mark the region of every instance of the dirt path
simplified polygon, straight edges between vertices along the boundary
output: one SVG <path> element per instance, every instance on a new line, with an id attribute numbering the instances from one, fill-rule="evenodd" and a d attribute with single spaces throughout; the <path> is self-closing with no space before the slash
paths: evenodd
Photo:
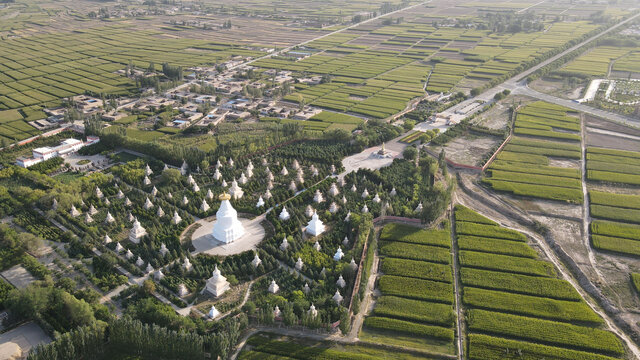
<path id="1" fill-rule="evenodd" d="M 450 234 L 451 238 L 452 260 L 453 261 L 452 268 L 453 272 L 454 298 L 454 304 L 456 311 L 457 323 L 456 323 L 458 342 L 457 340 L 458 354 L 458 359 L 460 360 L 464 359 L 464 338 L 463 334 L 464 334 L 463 328 L 464 324 L 463 310 L 461 306 L 462 302 L 460 289 L 461 287 L 461 282 L 459 272 L 458 248 L 455 227 L 455 220 L 454 203 L 452 200 L 450 220 L 451 227 Z"/>
<path id="2" fill-rule="evenodd" d="M 375 305 L 375 301 L 373 298 L 375 281 L 379 273 L 377 272 L 379 260 L 377 249 L 374 254 L 372 265 L 372 271 L 368 280 L 365 292 L 365 296 L 360 305 L 360 309 L 353 322 L 352 327 L 346 338 L 354 341 L 358 341 L 358 335 L 363 325 L 364 317 L 372 311 Z"/>

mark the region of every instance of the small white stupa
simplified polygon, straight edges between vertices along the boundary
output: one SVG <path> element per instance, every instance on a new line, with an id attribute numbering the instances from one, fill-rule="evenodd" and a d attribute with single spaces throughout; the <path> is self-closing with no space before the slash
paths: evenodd
<path id="1" fill-rule="evenodd" d="M 241 222 L 237 219 L 237 211 L 232 206 L 229 200 L 231 198 L 229 194 L 221 194 L 219 198 L 221 201 L 220 207 L 216 213 L 216 221 L 213 226 L 212 235 L 217 240 L 224 243 L 230 243 L 241 237 L 245 232 Z"/>
<path id="2" fill-rule="evenodd" d="M 261 264 L 262 260 L 259 257 L 257 252 L 256 252 L 253 260 L 252 261 L 252 265 L 255 269 L 257 267 Z"/>
<path id="3" fill-rule="evenodd" d="M 267 200 L 272 198 L 273 197 L 269 189 L 267 189 L 264 196 Z"/>
<path id="4" fill-rule="evenodd" d="M 157 213 L 156 211 L 156 216 L 159 218 L 161 218 L 165 216 L 165 212 L 163 210 L 161 206 L 158 206 Z"/>
<path id="5" fill-rule="evenodd" d="M 313 214 L 311 219 L 308 223 L 306 228 L 305 229 L 307 233 L 313 236 L 317 236 L 321 234 L 325 231 L 325 226 L 319 218 L 317 214 L 314 210 L 314 214 Z"/>
<path id="6" fill-rule="evenodd" d="M 281 315 L 281 311 L 277 305 L 276 305 L 273 312 L 274 318 L 279 318 Z"/>
<path id="7" fill-rule="evenodd" d="M 369 211 L 368 207 L 366 204 L 362 207 L 361 212 L 364 213 L 368 213 Z"/>
<path id="8" fill-rule="evenodd" d="M 104 196 L 101 190 L 97 185 L 95 189 L 95 194 L 98 199 L 100 199 L 104 197 Z"/>
<path id="9" fill-rule="evenodd" d="M 337 212 L 338 210 L 338 205 L 334 202 L 333 201 L 330 205 L 329 210 L 330 214 L 331 212 L 332 214 Z"/>
<path id="10" fill-rule="evenodd" d="M 336 290 L 336 292 L 332 298 L 336 303 L 336 304 L 340 304 L 342 302 L 343 298 L 340 293 L 339 290 Z"/>
<path id="11" fill-rule="evenodd" d="M 132 259 L 134 255 L 130 250 L 131 249 L 127 249 L 127 251 L 125 255 L 126 258 L 128 259 Z"/>
<path id="12" fill-rule="evenodd" d="M 187 179 L 188 184 L 191 185 L 195 184 L 195 181 L 191 174 L 190 173 Z"/>
<path id="13" fill-rule="evenodd" d="M 154 275 L 154 279 L 158 281 L 162 280 L 165 276 L 161 270 L 160 269 L 156 271 Z"/>
<path id="14" fill-rule="evenodd" d="M 58 208 L 58 202 L 54 197 L 51 208 L 53 210 L 57 210 Z"/>
<path id="15" fill-rule="evenodd" d="M 132 204 L 131 200 L 127 197 L 125 199 L 124 205 L 129 207 L 133 205 Z"/>
<path id="16" fill-rule="evenodd" d="M 109 199 L 107 198 L 105 198 L 104 201 L 105 205 L 109 206 L 111 203 Z"/>
<path id="17" fill-rule="evenodd" d="M 216 170 L 222 167 L 222 162 L 221 164 L 220 160 L 217 160 L 216 164 L 215 166 Z"/>
<path id="18" fill-rule="evenodd" d="M 295 193 L 297 191 L 297 187 L 295 182 L 293 180 L 291 182 L 290 181 L 289 190 Z"/>
<path id="19" fill-rule="evenodd" d="M 317 317 L 318 313 L 318 312 L 313 304 L 312 303 L 308 311 L 308 314 L 313 318 Z"/>
<path id="20" fill-rule="evenodd" d="M 357 188 L 355 184 L 353 184 L 351 188 L 352 193 L 353 192 L 357 192 Z"/>
<path id="21" fill-rule="evenodd" d="M 207 212 L 210 208 L 209 204 L 207 203 L 206 199 L 203 199 L 203 200 L 200 207 L 200 211 L 203 212 Z"/>
<path id="22" fill-rule="evenodd" d="M 340 261 L 344 255 L 343 251 L 342 251 L 341 247 L 338 247 L 338 249 L 334 255 L 334 257 L 333 257 L 335 261 Z"/>
<path id="23" fill-rule="evenodd" d="M 342 200 L 342 202 L 345 206 L 347 203 L 347 201 L 346 196 L 343 195 Z"/>
<path id="24" fill-rule="evenodd" d="M 229 158 L 228 163 L 229 166 L 232 167 L 234 166 L 234 160 L 231 158 Z"/>
<path id="25" fill-rule="evenodd" d="M 375 203 L 380 203 L 381 201 L 381 200 L 378 194 L 376 192 L 376 194 L 372 200 Z"/>
<path id="26" fill-rule="evenodd" d="M 343 288 L 346 286 L 346 282 L 343 277 L 344 276 L 340 275 L 336 283 L 338 287 Z"/>
<path id="27" fill-rule="evenodd" d="M 188 295 L 189 293 L 188 289 L 186 287 L 182 282 L 178 287 L 178 293 L 179 297 L 184 297 Z"/>
<path id="28" fill-rule="evenodd" d="M 416 207 L 414 211 L 415 213 L 419 213 L 422 212 L 423 208 L 422 202 L 420 202 L 417 207 Z"/>
<path id="29" fill-rule="evenodd" d="M 313 201 L 316 203 L 320 203 L 324 201 L 323 195 L 322 194 L 319 189 L 316 189 L 316 193 L 315 191 Z"/>
<path id="30" fill-rule="evenodd" d="M 224 276 L 222 276 L 220 271 L 216 265 L 211 278 L 208 279 L 206 283 L 205 289 L 204 291 L 208 292 L 215 297 L 221 296 L 225 292 L 230 289 L 230 285 Z"/>
<path id="31" fill-rule="evenodd" d="M 105 234 L 104 241 L 103 240 L 104 244 L 107 244 L 112 242 L 112 240 L 109 236 L 108 233 L 106 236 Z"/>
<path id="32" fill-rule="evenodd" d="M 349 240 L 347 236 L 345 236 L 342 242 L 343 246 L 347 247 L 349 244 Z"/>
<path id="33" fill-rule="evenodd" d="M 253 170 L 254 168 L 254 166 L 251 160 L 250 159 L 247 165 L 247 169 L 249 170 Z"/>
<path id="34" fill-rule="evenodd" d="M 186 206 L 189 202 L 188 197 L 187 199 L 186 195 L 184 195 L 182 200 L 182 204 Z"/>
<path id="35" fill-rule="evenodd" d="M 350 221 L 351 213 L 352 212 L 348 211 L 347 215 L 346 215 L 344 220 L 345 222 L 349 222 Z"/>
<path id="36" fill-rule="evenodd" d="M 158 192 L 157 188 L 154 186 L 151 192 L 152 197 L 156 197 Z"/>
<path id="37" fill-rule="evenodd" d="M 295 268 L 299 271 L 303 268 L 304 264 L 301 258 L 299 256 L 295 264 Z"/>
<path id="38" fill-rule="evenodd" d="M 127 218 L 129 222 L 133 222 L 135 219 L 135 218 L 131 212 L 129 211 Z"/>
<path id="39" fill-rule="evenodd" d="M 130 231 L 129 236 L 129 240 L 132 242 L 136 244 L 140 243 L 140 239 L 145 236 L 147 235 L 146 229 L 145 228 L 141 226 L 140 222 L 136 219 L 135 218 L 134 221 L 132 229 Z"/>
<path id="40" fill-rule="evenodd" d="M 268 164 L 268 163 L 267 159 L 263 157 L 261 160 L 262 167 L 263 166 L 267 166 Z"/>
<path id="41" fill-rule="evenodd" d="M 92 223 L 93 221 L 93 219 L 89 213 L 86 213 L 85 216 L 85 223 Z"/>
<path id="42" fill-rule="evenodd" d="M 267 180 L 271 182 L 274 181 L 275 178 L 272 172 L 268 171 L 266 172 L 267 176 Z"/>
<path id="43" fill-rule="evenodd" d="M 277 293 L 279 291 L 279 287 L 275 281 L 276 280 L 272 280 L 268 288 L 268 291 L 273 294 Z"/>
<path id="44" fill-rule="evenodd" d="M 354 271 L 356 270 L 358 266 L 357 265 L 353 257 L 350 262 L 349 267 Z"/>
<path id="45" fill-rule="evenodd" d="M 313 248 L 317 251 L 321 251 L 321 246 L 318 241 L 316 241 L 313 246 Z"/>
<path id="46" fill-rule="evenodd" d="M 171 222 L 175 225 L 179 224 L 182 220 L 178 213 L 174 209 L 174 214 Z"/>
<path id="47" fill-rule="evenodd" d="M 143 182 L 144 185 L 146 186 L 151 184 L 151 181 L 148 176 L 145 176 Z"/>
<path id="48" fill-rule="evenodd" d="M 286 208 L 287 207 L 283 207 L 283 208 L 279 215 L 279 219 L 285 221 L 290 219 L 290 215 Z"/>
<path id="49" fill-rule="evenodd" d="M 169 192 L 168 191 L 167 196 L 169 199 L 173 199 L 173 196 L 171 192 Z"/>
<path id="50" fill-rule="evenodd" d="M 397 195 L 397 191 L 396 190 L 394 186 L 389 194 L 391 197 L 395 197 Z"/>
<path id="51" fill-rule="evenodd" d="M 216 309 L 214 305 L 212 305 L 211 308 L 208 313 L 208 317 L 211 319 L 214 319 L 220 315 L 219 311 Z"/>
<path id="52" fill-rule="evenodd" d="M 298 170 L 300 167 L 299 163 L 297 159 L 294 159 L 292 163 L 292 167 L 294 170 Z"/>
<path id="53" fill-rule="evenodd" d="M 239 183 L 244 185 L 245 184 L 248 182 L 248 179 L 244 172 L 242 173 L 241 174 L 241 175 L 239 179 Z"/>
<path id="54" fill-rule="evenodd" d="M 139 267 L 142 267 L 144 265 L 144 261 L 142 260 L 140 256 L 138 256 L 138 257 L 135 264 Z"/>
<path id="55" fill-rule="evenodd" d="M 236 180 L 234 179 L 231 186 L 229 190 L 229 195 L 235 200 L 242 198 L 244 192 L 239 186 Z"/>
<path id="56" fill-rule="evenodd" d="M 197 183 L 194 182 L 193 186 L 192 187 L 193 192 L 198 193 L 200 190 L 199 185 L 198 187 Z"/>
<path id="57" fill-rule="evenodd" d="M 296 182 L 301 185 L 304 184 L 304 179 L 303 174 L 300 170 L 300 173 L 299 171 L 296 177 Z"/>
<path id="58" fill-rule="evenodd" d="M 98 210 L 94 207 L 93 203 L 92 206 L 91 204 L 88 212 L 90 215 L 94 215 L 98 213 Z"/>
<path id="59" fill-rule="evenodd" d="M 207 191 L 206 198 L 212 200 L 214 199 L 214 196 L 212 191 L 210 190 L 212 189 L 208 189 Z"/>
<path id="60" fill-rule="evenodd" d="M 213 176 L 214 180 L 219 180 L 222 176 L 221 172 L 217 169 L 216 169 Z"/>
<path id="61" fill-rule="evenodd" d="M 76 217 L 80 215 L 82 213 L 79 210 L 78 211 L 74 205 L 71 206 L 70 214 L 72 217 Z"/>
<path id="62" fill-rule="evenodd" d="M 333 174 L 337 173 L 336 172 L 336 168 L 334 164 L 332 164 L 330 168 L 330 172 Z"/>
<path id="63" fill-rule="evenodd" d="M 304 288 L 303 286 L 303 291 L 306 295 L 307 294 L 310 292 L 310 288 L 308 284 L 309 283 L 305 283 Z"/>
<path id="64" fill-rule="evenodd" d="M 148 263 L 146 268 L 145 271 L 146 273 L 150 273 L 154 271 L 155 271 L 155 270 L 150 263 Z"/>
<path id="65" fill-rule="evenodd" d="M 183 266 L 184 270 L 188 272 L 192 269 L 192 265 L 188 257 L 185 257 L 183 264 Z"/>
<path id="66" fill-rule="evenodd" d="M 311 206 L 312 205 L 308 205 L 305 210 L 305 215 L 310 218 L 311 217 L 313 216 L 314 210 Z"/>
<path id="67" fill-rule="evenodd" d="M 259 208 L 265 205 L 265 202 L 262 196 L 260 196 L 256 204 L 256 207 Z"/>
<path id="68" fill-rule="evenodd" d="M 119 199 L 123 199 L 125 196 L 123 192 L 121 191 L 123 190 L 119 190 L 116 196 Z"/>
<path id="69" fill-rule="evenodd" d="M 166 246 L 165 243 L 162 243 L 160 248 L 159 251 L 162 256 L 166 256 L 166 255 L 169 251 Z"/>
<path id="70" fill-rule="evenodd" d="M 147 199 L 146 197 L 145 205 L 144 203 L 144 208 L 145 210 L 149 210 L 149 209 L 153 208 L 154 205 L 153 204 L 148 197 Z"/>
<path id="71" fill-rule="evenodd" d="M 118 253 L 122 253 L 120 252 L 124 251 L 124 247 L 119 243 L 118 242 L 115 248 L 115 251 Z"/>
<path id="72" fill-rule="evenodd" d="M 330 196 L 336 197 L 339 193 L 339 190 L 336 184 L 337 183 L 332 183 L 332 184 L 328 192 Z"/>
<path id="73" fill-rule="evenodd" d="M 282 170 L 281 171 L 281 175 L 286 176 L 287 176 L 289 172 L 288 171 L 286 167 L 287 166 L 283 166 Z"/>
<path id="74" fill-rule="evenodd" d="M 149 176 L 153 174 L 153 172 L 149 166 L 150 165 L 146 164 L 145 173 L 145 175 Z"/>
<path id="75" fill-rule="evenodd" d="M 267 189 L 270 190 L 274 188 L 273 181 L 271 180 L 269 180 L 267 184 Z"/>
<path id="76" fill-rule="evenodd" d="M 289 246 L 288 240 L 287 240 L 286 236 L 285 236 L 279 248 L 283 251 L 287 250 L 287 249 Z"/>
<path id="77" fill-rule="evenodd" d="M 184 159 L 180 169 L 181 175 L 183 175 L 183 176 L 187 174 L 188 166 L 188 165 Z"/>
<path id="78" fill-rule="evenodd" d="M 364 191 L 363 191 L 361 196 L 363 199 L 368 197 L 369 195 L 369 193 L 367 189 L 365 187 Z"/>

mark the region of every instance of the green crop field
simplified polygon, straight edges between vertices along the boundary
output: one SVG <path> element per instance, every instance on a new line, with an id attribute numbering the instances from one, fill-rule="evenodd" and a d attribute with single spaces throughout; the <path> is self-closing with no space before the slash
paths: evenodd
<path id="1" fill-rule="evenodd" d="M 578 161 L 581 157 L 580 146 L 572 142 L 559 140 L 580 140 L 580 135 L 565 132 L 571 130 L 575 131 L 579 130 L 579 119 L 568 115 L 569 109 L 539 101 L 528 105 L 518 111 L 515 122 L 515 133 L 520 136 L 513 137 L 487 169 L 487 175 L 482 181 L 495 190 L 510 193 L 514 195 L 580 203 L 584 200 L 581 188 L 581 171 L 577 168 L 554 167 L 549 165 L 549 158 L 573 159 Z M 563 131 L 553 131 L 554 127 Z"/>
<path id="2" fill-rule="evenodd" d="M 390 224 L 384 227 L 380 234 L 381 271 L 384 275 L 379 279 L 378 287 L 383 296 L 377 300 L 372 316 L 366 318 L 359 337 L 364 339 L 374 336 L 379 340 L 397 333 L 443 343 L 447 353 L 453 353 L 454 349 L 455 315 L 452 307 L 453 299 L 453 280 L 450 257 L 451 236 L 449 232 L 444 230 L 424 230 L 406 225 Z M 422 343 L 412 343 L 410 347 L 426 349 Z M 389 338 L 389 343 L 395 341 Z"/>
<path id="3" fill-rule="evenodd" d="M 535 256 L 525 259 L 504 253 L 502 244 L 519 244 L 525 246 L 535 253 L 526 243 L 505 239 L 500 235 L 491 237 L 489 227 L 497 231 L 504 229 L 487 219 L 483 220 L 481 215 L 458 206 L 455 213 L 456 228 L 466 229 L 464 235 L 458 235 L 458 244 L 460 248 L 460 272 L 468 333 L 468 353 L 470 359 L 539 359 L 610 359 L 624 356 L 625 351 L 623 345 L 613 333 L 602 329 L 603 321 L 584 301 L 570 283 L 558 277 L 553 265 Z M 484 252 L 468 251 L 465 245 L 491 238 L 495 243 Z M 509 355 L 514 348 L 519 349 L 516 356 Z M 478 228 L 478 222 L 488 224 Z"/>

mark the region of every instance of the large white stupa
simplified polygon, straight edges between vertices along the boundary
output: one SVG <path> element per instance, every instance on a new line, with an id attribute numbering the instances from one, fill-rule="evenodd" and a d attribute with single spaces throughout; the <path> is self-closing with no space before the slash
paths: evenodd
<path id="1" fill-rule="evenodd" d="M 237 217 L 237 211 L 232 206 L 229 200 L 232 197 L 227 193 L 220 195 L 221 204 L 216 214 L 216 221 L 213 227 L 212 234 L 215 239 L 224 243 L 231 243 L 244 235 L 245 231 L 241 223 Z"/>

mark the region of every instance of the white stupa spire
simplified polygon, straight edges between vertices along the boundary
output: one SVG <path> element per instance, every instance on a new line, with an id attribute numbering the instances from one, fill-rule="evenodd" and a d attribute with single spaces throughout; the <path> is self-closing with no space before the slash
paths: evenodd
<path id="1" fill-rule="evenodd" d="M 343 251 L 342 251 L 341 247 L 338 247 L 338 249 L 334 255 L 333 259 L 337 261 L 341 260 L 344 255 Z"/>
<path id="2" fill-rule="evenodd" d="M 153 174 L 153 172 L 149 166 L 150 165 L 146 164 L 145 171 L 145 175 L 149 176 Z"/>
<path id="3" fill-rule="evenodd" d="M 147 235 L 146 229 L 144 228 L 136 218 L 134 221 L 132 229 L 130 231 L 129 236 L 129 240 L 137 245 L 140 241 L 140 237 L 141 238 Z"/>
<path id="4" fill-rule="evenodd" d="M 346 282 L 343 277 L 344 276 L 340 275 L 336 283 L 338 287 L 343 288 L 346 286 Z"/>
<path id="5" fill-rule="evenodd" d="M 94 215 L 98 213 L 98 210 L 95 208 L 93 204 L 91 204 L 88 212 L 90 215 Z"/>
<path id="6" fill-rule="evenodd" d="M 145 185 L 150 185 L 151 183 L 151 181 L 148 176 L 145 176 L 143 182 L 144 185 L 147 186 Z"/>
<path id="7" fill-rule="evenodd" d="M 203 199 L 203 200 L 200 207 L 200 211 L 203 212 L 207 212 L 210 208 L 209 204 L 207 203 L 206 199 Z"/>
<path id="8" fill-rule="evenodd" d="M 324 202 L 324 199 L 322 194 L 319 189 L 316 189 L 313 200 L 315 203 L 319 203 Z"/>
<path id="9" fill-rule="evenodd" d="M 216 221 L 213 226 L 212 234 L 215 239 L 224 243 L 231 243 L 244 235 L 245 231 L 241 223 L 237 217 L 237 211 L 232 206 L 229 200 L 231 198 L 229 194 L 220 195 L 221 204 L 216 214 Z"/>
<path id="10" fill-rule="evenodd" d="M 220 296 L 230 288 L 230 285 L 226 278 L 222 275 L 220 271 L 216 265 L 211 278 L 208 279 L 206 283 L 205 290 L 203 290 L 212 294 L 212 295 L 216 297 Z"/>
<path id="11" fill-rule="evenodd" d="M 280 248 L 283 252 L 284 251 L 289 247 L 288 239 L 287 241 L 286 235 L 281 243 Z"/>
<path id="12" fill-rule="evenodd" d="M 255 268 L 259 266 L 262 262 L 262 261 L 259 257 L 257 252 L 256 252 L 253 260 L 252 261 L 252 266 Z"/>
<path id="13" fill-rule="evenodd" d="M 97 185 L 95 189 L 95 194 L 98 199 L 100 199 L 104 197 L 104 196 L 101 190 Z"/>
<path id="14" fill-rule="evenodd" d="M 154 205 L 153 204 L 148 197 L 147 199 L 146 197 L 145 205 L 144 203 L 144 208 L 145 210 L 149 210 L 149 209 L 153 208 Z"/>
<path id="15" fill-rule="evenodd" d="M 265 202 L 262 196 L 260 196 L 257 202 L 256 207 L 259 208 L 265 205 Z"/>
<path id="16" fill-rule="evenodd" d="M 279 291 L 279 287 L 275 281 L 276 280 L 272 280 L 268 288 L 268 291 L 273 294 L 277 293 Z"/>
<path id="17" fill-rule="evenodd" d="M 343 298 L 340 293 L 339 290 L 336 290 L 336 292 L 332 298 L 336 303 L 336 304 L 340 304 L 342 302 Z"/>
<path id="18" fill-rule="evenodd" d="M 317 236 L 321 234 L 325 231 L 325 226 L 319 218 L 317 214 L 317 212 L 314 212 L 311 219 L 308 223 L 306 229 L 305 229 L 307 233 L 313 236 Z"/>
<path id="19" fill-rule="evenodd" d="M 321 246 L 317 240 L 316 241 L 313 246 L 313 248 L 317 251 L 321 251 Z"/>
<path id="20" fill-rule="evenodd" d="M 330 196 L 334 197 L 338 195 L 339 194 L 339 190 L 336 184 L 337 183 L 332 183 L 332 184 L 328 192 Z"/>
<path id="21" fill-rule="evenodd" d="M 299 271 L 303 268 L 304 264 L 301 258 L 299 256 L 295 264 L 295 268 Z"/>
<path id="22" fill-rule="evenodd" d="M 287 207 L 283 207 L 283 208 L 279 215 L 279 219 L 285 221 L 290 219 L 290 215 L 286 208 Z"/>
<path id="23" fill-rule="evenodd" d="M 156 212 L 156 216 L 159 218 L 161 218 L 165 216 L 165 212 L 163 210 L 161 206 L 158 206 L 158 208 Z"/>

